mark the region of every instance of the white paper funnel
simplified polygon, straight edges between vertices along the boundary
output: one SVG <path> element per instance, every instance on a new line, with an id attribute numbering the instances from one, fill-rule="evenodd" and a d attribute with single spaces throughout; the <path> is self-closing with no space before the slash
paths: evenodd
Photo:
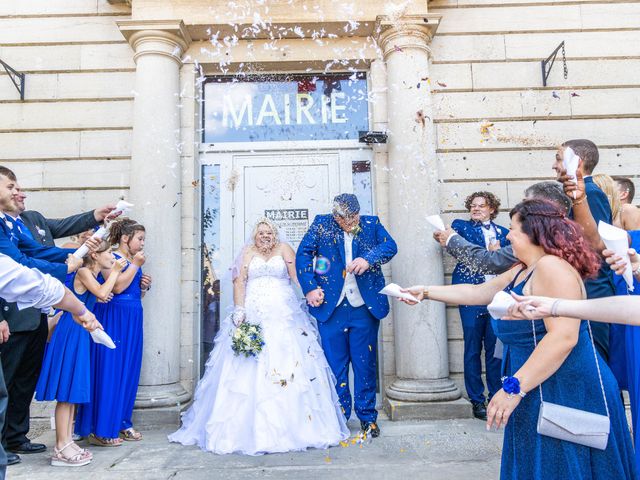
<path id="1" fill-rule="evenodd" d="M 629 246 L 628 235 L 626 231 L 617 227 L 611 225 L 607 223 L 600 221 L 598 225 L 598 231 L 603 241 L 608 249 L 613 251 L 616 255 L 621 257 L 626 263 L 626 267 L 624 271 L 623 276 L 628 286 L 628 290 L 632 292 L 634 291 L 634 287 L 633 274 L 630 259 L 628 253 Z"/>

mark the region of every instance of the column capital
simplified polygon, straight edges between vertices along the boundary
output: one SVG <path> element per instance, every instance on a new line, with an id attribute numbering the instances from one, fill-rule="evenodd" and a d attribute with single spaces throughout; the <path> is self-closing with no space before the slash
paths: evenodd
<path id="1" fill-rule="evenodd" d="M 385 15 L 377 17 L 376 22 L 377 39 L 382 49 L 385 61 L 393 51 L 394 52 L 406 49 L 416 49 L 425 51 L 428 55 L 432 54 L 429 46 L 443 15 L 435 14 L 425 14 L 423 15 L 406 15 L 396 19 Z"/>
<path id="2" fill-rule="evenodd" d="M 147 54 L 168 56 L 180 65 L 182 54 L 186 51 L 192 40 L 183 20 L 121 20 L 116 22 L 121 32 L 134 50 L 134 59 L 136 62 L 139 57 Z"/>

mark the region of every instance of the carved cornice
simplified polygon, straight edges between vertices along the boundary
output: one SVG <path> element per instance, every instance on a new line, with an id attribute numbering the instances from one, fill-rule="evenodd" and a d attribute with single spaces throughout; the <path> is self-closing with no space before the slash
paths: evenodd
<path id="1" fill-rule="evenodd" d="M 426 14 L 424 15 L 407 15 L 397 19 L 386 16 L 378 16 L 376 21 L 377 25 L 376 29 L 378 42 L 382 49 L 385 61 L 391 53 L 402 51 L 406 49 L 416 49 L 425 51 L 429 56 L 431 53 L 430 44 L 440 22 L 442 15 L 434 14 Z"/>

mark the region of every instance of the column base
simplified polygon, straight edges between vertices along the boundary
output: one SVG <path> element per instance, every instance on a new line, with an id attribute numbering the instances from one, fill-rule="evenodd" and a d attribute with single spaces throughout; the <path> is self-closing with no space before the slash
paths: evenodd
<path id="1" fill-rule="evenodd" d="M 133 416 L 134 424 L 147 427 L 174 425 L 179 425 L 180 421 L 180 414 L 191 398 L 191 394 L 184 389 L 180 383 L 173 383 L 175 384 L 150 386 L 140 386 L 137 394 Z"/>
<path id="2" fill-rule="evenodd" d="M 390 385 L 386 388 L 386 393 L 389 398 L 403 402 L 444 402 L 456 400 L 461 397 L 461 393 L 457 386 L 449 377 L 431 380 L 421 379 L 406 379 L 398 378 Z"/>
<path id="3" fill-rule="evenodd" d="M 463 418 L 472 418 L 472 410 L 470 402 L 463 398 L 451 401 L 437 402 L 407 402 L 395 400 L 385 397 L 383 401 L 383 407 L 391 421 L 408 420 L 441 420 Z"/>

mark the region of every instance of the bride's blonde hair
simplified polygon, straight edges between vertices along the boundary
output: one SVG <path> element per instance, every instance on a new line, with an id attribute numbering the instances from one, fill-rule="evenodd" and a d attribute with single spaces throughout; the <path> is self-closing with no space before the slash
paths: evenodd
<path id="1" fill-rule="evenodd" d="M 275 245 L 280 244 L 279 232 L 278 228 L 274 222 L 266 217 L 259 218 L 254 226 L 251 237 L 254 245 L 258 231 L 259 225 L 267 225 L 271 230 L 274 236 Z"/>

